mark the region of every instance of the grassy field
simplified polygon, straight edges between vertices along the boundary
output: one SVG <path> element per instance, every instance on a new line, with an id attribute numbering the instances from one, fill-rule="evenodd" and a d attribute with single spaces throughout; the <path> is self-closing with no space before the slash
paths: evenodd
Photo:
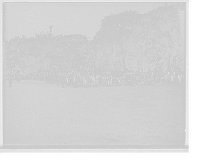
<path id="1" fill-rule="evenodd" d="M 183 86 L 160 86 L 156 87 L 152 86 L 116 87 L 86 88 L 63 88 L 41 82 L 25 81 L 18 83 L 14 83 L 14 86 L 10 88 L 6 86 L 4 88 L 4 141 L 5 145 L 183 145 L 185 141 L 185 90 Z"/>

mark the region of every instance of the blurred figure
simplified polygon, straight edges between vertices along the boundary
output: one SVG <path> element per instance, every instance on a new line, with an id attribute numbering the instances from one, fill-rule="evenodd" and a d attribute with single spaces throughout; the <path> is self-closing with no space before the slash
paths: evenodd
<path id="1" fill-rule="evenodd" d="M 90 86 L 92 80 L 91 79 L 91 75 L 92 77 L 90 69 L 87 73 L 87 82 L 85 86 L 86 89 L 89 85 Z"/>
<path id="2" fill-rule="evenodd" d="M 106 72 L 103 72 L 101 78 L 102 76 L 102 84 L 105 84 L 106 82 L 106 77 L 107 79 L 106 74 Z"/>
<path id="3" fill-rule="evenodd" d="M 95 74 L 95 83 L 98 88 L 99 86 L 100 76 L 100 72 L 98 71 L 96 71 Z"/>
<path id="4" fill-rule="evenodd" d="M 78 70 L 75 70 L 74 77 L 75 78 L 74 82 L 74 86 L 72 87 L 76 88 L 78 86 L 79 82 L 79 78 L 80 78 Z"/>
<path id="5" fill-rule="evenodd" d="M 10 87 L 12 87 L 12 82 L 14 78 L 14 72 L 13 74 L 12 69 L 11 67 L 9 72 L 8 72 L 9 86 Z"/>
<path id="6" fill-rule="evenodd" d="M 24 76 L 24 71 L 22 75 L 21 75 L 19 70 L 17 70 L 17 72 L 15 74 L 16 79 L 18 83 L 19 83 L 22 78 L 23 74 Z"/>
<path id="7" fill-rule="evenodd" d="M 96 83 L 95 76 L 95 71 L 92 70 L 91 73 L 91 82 L 90 86 L 95 86 L 95 81 Z"/>
<path id="8" fill-rule="evenodd" d="M 73 77 L 71 69 L 68 73 L 68 85 L 74 84 L 73 83 Z"/>
<path id="9" fill-rule="evenodd" d="M 82 76 L 83 83 L 83 87 L 85 87 L 87 82 L 87 71 L 85 67 L 83 70 L 83 78 Z"/>
<path id="10" fill-rule="evenodd" d="M 34 70 L 32 77 L 33 80 L 36 80 L 37 78 L 36 72 Z"/>
<path id="11" fill-rule="evenodd" d="M 112 80 L 111 82 L 112 78 L 112 69 L 109 69 L 108 72 L 108 86 L 111 86 L 112 84 Z"/>

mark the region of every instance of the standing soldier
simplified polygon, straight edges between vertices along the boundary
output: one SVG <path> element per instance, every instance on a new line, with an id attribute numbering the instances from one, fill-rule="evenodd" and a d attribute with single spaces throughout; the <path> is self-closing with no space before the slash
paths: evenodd
<path id="1" fill-rule="evenodd" d="M 87 82 L 85 86 L 85 88 L 89 86 L 90 86 L 91 82 L 91 74 L 90 69 L 87 73 Z"/>
<path id="2" fill-rule="evenodd" d="M 180 84 L 183 80 L 183 73 L 180 68 L 181 67 L 177 67 L 177 72 L 175 73 L 177 73 L 176 77 L 177 75 L 176 79 L 177 77 L 177 82 Z"/>
<path id="3" fill-rule="evenodd" d="M 119 77 L 120 75 L 120 81 L 122 85 L 126 85 L 124 83 L 124 73 L 122 72 L 121 71 Z"/>
<path id="4" fill-rule="evenodd" d="M 118 83 L 118 85 L 122 85 L 121 84 L 120 72 L 118 72 L 117 71 L 116 76 Z"/>
<path id="5" fill-rule="evenodd" d="M 79 80 L 79 76 L 80 78 L 78 71 L 79 70 L 75 70 L 74 77 L 75 78 L 74 83 L 74 87 L 73 85 L 74 88 L 78 86 Z"/>
<path id="6" fill-rule="evenodd" d="M 92 81 L 90 85 L 93 86 L 95 86 L 95 81 L 96 83 L 95 76 L 95 71 L 92 70 L 91 75 L 91 79 Z"/>
<path id="7" fill-rule="evenodd" d="M 80 69 L 79 74 L 79 86 L 81 86 L 82 88 L 83 84 L 83 70 Z"/>
<path id="8" fill-rule="evenodd" d="M 12 87 L 12 82 L 14 78 L 14 72 L 13 74 L 12 69 L 11 67 L 9 72 L 8 72 L 9 86 L 10 87 Z"/>
<path id="9" fill-rule="evenodd" d="M 106 72 L 103 72 L 102 75 L 102 81 L 103 79 L 102 83 L 105 84 L 106 80 Z"/>
<path id="10" fill-rule="evenodd" d="M 170 69 L 168 72 L 168 77 L 169 75 L 168 79 L 169 77 L 169 83 L 171 83 L 172 77 L 172 71 Z"/>
<path id="11" fill-rule="evenodd" d="M 61 82 L 61 87 L 64 88 L 65 86 L 65 77 L 63 73 L 62 72 L 60 79 L 61 77 L 61 81 L 60 84 Z"/>
<path id="12" fill-rule="evenodd" d="M 83 70 L 83 87 L 85 87 L 87 82 L 87 72 L 85 67 Z"/>
<path id="13" fill-rule="evenodd" d="M 95 76 L 95 83 L 98 88 L 99 86 L 100 73 L 99 71 L 96 71 Z"/>
<path id="14" fill-rule="evenodd" d="M 108 86 L 111 86 L 112 85 L 111 81 L 112 79 L 112 71 L 113 70 L 109 69 L 108 74 Z"/>

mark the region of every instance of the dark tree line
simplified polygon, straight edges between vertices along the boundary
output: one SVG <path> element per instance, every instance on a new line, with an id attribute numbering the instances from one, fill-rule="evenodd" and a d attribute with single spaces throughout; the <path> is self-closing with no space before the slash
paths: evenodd
<path id="1" fill-rule="evenodd" d="M 50 37 L 48 33 L 46 34 L 36 35 L 35 37 L 29 38 L 21 38 L 17 37 L 9 41 L 4 43 L 4 54 L 5 68 L 15 71 L 19 70 L 25 72 L 29 73 L 36 70 L 42 68 L 46 69 L 52 67 L 62 67 L 63 64 L 72 69 L 80 69 L 82 62 L 87 60 L 88 55 L 88 51 L 87 47 L 88 43 L 88 40 L 86 36 L 80 35 L 54 36 Z"/>
<path id="2" fill-rule="evenodd" d="M 134 11 L 125 11 L 121 13 L 108 16 L 102 19 L 100 29 L 91 41 L 84 35 L 78 34 L 53 36 L 52 31 L 53 26 L 50 26 L 49 32 L 36 33 L 34 37 L 28 38 L 24 36 L 4 41 L 3 46 L 4 73 L 6 79 L 13 80 L 34 79 L 41 80 L 52 83 L 57 83 L 60 85 L 75 85 L 85 86 L 90 85 L 94 86 L 101 85 L 113 85 L 160 84 L 163 80 L 172 82 L 176 80 L 180 83 L 184 81 L 185 57 L 184 46 L 183 42 L 184 34 L 183 28 L 184 22 L 184 13 L 183 6 L 177 3 L 176 5 L 172 5 L 160 7 L 145 14 L 139 14 Z"/>

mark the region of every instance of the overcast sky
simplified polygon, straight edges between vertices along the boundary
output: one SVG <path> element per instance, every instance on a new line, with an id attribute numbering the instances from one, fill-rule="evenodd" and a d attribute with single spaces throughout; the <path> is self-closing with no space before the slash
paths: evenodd
<path id="1" fill-rule="evenodd" d="M 144 13 L 149 11 L 160 6 L 165 4 L 163 3 L 4 3 L 4 36 L 8 39 L 17 36 L 25 35 L 27 37 L 33 36 L 36 33 L 43 31 L 48 31 L 50 25 L 54 25 L 53 32 L 54 35 L 61 34 L 75 34 L 77 33 L 86 35 L 91 40 L 100 27 L 100 22 L 104 17 L 113 13 L 119 13 L 126 10 L 135 10 L 140 13 Z"/>

